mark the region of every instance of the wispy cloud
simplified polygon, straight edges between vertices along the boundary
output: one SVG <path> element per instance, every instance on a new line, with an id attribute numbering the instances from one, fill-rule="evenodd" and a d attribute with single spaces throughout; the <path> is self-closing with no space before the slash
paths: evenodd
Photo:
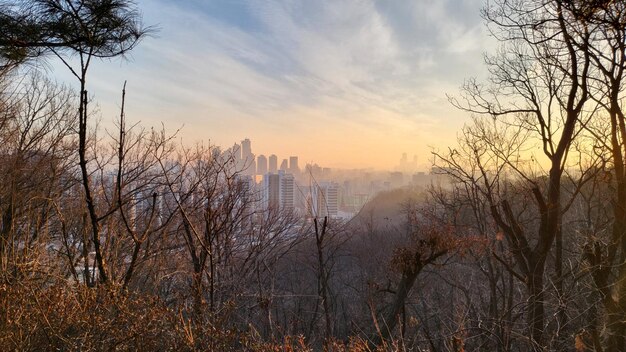
<path id="1" fill-rule="evenodd" d="M 384 166 L 386 156 L 392 159 L 385 165 L 392 165 L 402 150 L 426 155 L 428 144 L 455 137 L 451 127 L 459 127 L 463 119 L 445 101 L 445 92 L 454 92 L 464 78 L 482 73 L 481 54 L 485 49 L 486 36 L 478 14 L 481 0 L 434 0 L 406 1 L 344 0 L 311 1 L 307 0 L 238 0 L 188 1 L 144 0 L 139 2 L 146 23 L 159 25 L 161 31 L 157 37 L 148 39 L 134 52 L 131 63 L 99 65 L 92 80 L 105 112 L 112 114 L 122 79 L 129 79 L 129 112 L 148 123 L 163 121 L 170 126 L 187 125 L 183 134 L 193 139 L 210 138 L 218 144 L 227 144 L 246 136 L 254 138 L 258 152 L 302 154 L 306 158 L 332 164 Z M 327 147 L 306 149 L 301 142 L 304 138 L 329 144 L 368 147 L 361 139 L 368 138 L 377 142 L 377 153 L 364 151 L 364 155 L 385 154 L 362 162 L 344 162 L 350 155 L 314 155 Z"/>

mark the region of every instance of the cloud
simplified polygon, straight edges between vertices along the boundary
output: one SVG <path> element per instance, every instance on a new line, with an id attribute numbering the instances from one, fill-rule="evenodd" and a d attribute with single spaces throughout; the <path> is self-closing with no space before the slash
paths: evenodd
<path id="1" fill-rule="evenodd" d="M 108 115 L 113 116 L 123 80 L 129 79 L 130 102 L 129 113 L 149 123 L 164 121 L 169 125 L 186 124 L 186 135 L 194 139 L 210 137 L 218 143 L 226 145 L 245 136 L 267 138 L 273 135 L 284 141 L 293 140 L 284 135 L 308 133 L 314 139 L 323 136 L 326 143 L 333 143 L 329 135 L 349 140 L 351 130 L 382 142 L 390 131 L 403 140 L 402 145 L 426 150 L 426 145 L 417 145 L 406 132 L 429 134 L 428 129 L 440 134 L 436 124 L 444 117 L 460 127 L 462 120 L 445 101 L 445 92 L 454 92 L 464 78 L 481 72 L 481 53 L 485 50 L 486 36 L 478 14 L 480 0 L 433 0 L 411 1 L 341 0 L 312 1 L 308 0 L 226 0 L 173 2 L 164 0 L 139 0 L 146 24 L 159 24 L 161 31 L 156 38 L 147 38 L 133 53 L 131 63 L 99 65 L 94 73 L 93 88 Z M 299 146 L 264 143 L 271 148 L 298 151 Z M 322 133 L 323 123 L 326 128 L 351 128 L 341 133 Z M 389 146 L 389 153 L 399 153 L 398 147 Z"/>

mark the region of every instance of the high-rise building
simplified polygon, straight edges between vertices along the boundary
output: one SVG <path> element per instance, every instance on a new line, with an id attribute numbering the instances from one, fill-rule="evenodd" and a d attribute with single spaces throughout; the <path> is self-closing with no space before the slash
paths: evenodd
<path id="1" fill-rule="evenodd" d="M 251 141 L 247 138 L 241 142 L 241 148 L 242 158 L 246 159 L 245 158 L 246 156 L 250 156 L 252 154 L 251 147 Z"/>
<path id="2" fill-rule="evenodd" d="M 311 190 L 310 205 L 310 216 L 318 218 L 322 218 L 326 216 L 333 218 L 337 217 L 338 213 L 338 184 L 329 182 L 325 182 L 318 185 L 313 186 Z"/>
<path id="3" fill-rule="evenodd" d="M 257 158 L 257 170 L 256 174 L 261 174 L 263 175 L 267 173 L 268 171 L 268 162 L 267 158 L 263 155 L 259 155 Z"/>
<path id="4" fill-rule="evenodd" d="M 288 169 L 288 161 L 287 159 L 283 159 L 283 161 L 282 161 L 280 166 L 280 170 L 285 171 L 289 170 Z"/>
<path id="5" fill-rule="evenodd" d="M 231 149 L 235 161 L 237 161 L 241 159 L 241 147 L 239 144 L 235 143 Z"/>
<path id="6" fill-rule="evenodd" d="M 243 163 L 241 159 L 241 146 L 235 142 L 232 147 L 226 150 L 222 155 L 222 157 L 229 161 L 229 167 L 231 168 L 230 172 L 237 172 L 243 169 Z M 217 160 L 220 156 L 219 148 L 218 148 L 213 149 L 214 155 L 213 155 Z"/>
<path id="7" fill-rule="evenodd" d="M 235 170 L 230 170 L 233 171 L 239 171 L 243 169 L 244 165 L 244 163 L 242 159 L 241 147 L 239 144 L 235 143 L 232 148 L 229 149 L 230 154 L 232 157 L 232 159 Z"/>
<path id="8" fill-rule="evenodd" d="M 254 175 L 256 172 L 256 161 L 252 153 L 251 148 L 251 141 L 247 138 L 241 142 L 241 155 L 242 165 L 241 169 L 245 175 Z"/>
<path id="9" fill-rule="evenodd" d="M 268 173 L 263 176 L 263 196 L 265 205 L 270 208 L 285 210 L 293 210 L 295 201 L 295 180 L 293 176 L 293 175 L 281 171 L 277 174 Z"/>
<path id="10" fill-rule="evenodd" d="M 267 170 L 271 173 L 275 173 L 278 171 L 277 162 L 277 156 L 274 154 L 273 154 L 269 156 L 269 170 Z"/>
<path id="11" fill-rule="evenodd" d="M 278 173 L 281 177 L 280 182 L 281 182 L 280 193 L 280 201 L 281 209 L 288 210 L 293 210 L 295 202 L 295 180 L 293 175 L 285 173 Z"/>
<path id="12" fill-rule="evenodd" d="M 268 208 L 277 209 L 280 204 L 280 176 L 277 174 L 271 174 L 269 173 L 264 176 L 263 182 L 264 202 Z"/>
<path id="13" fill-rule="evenodd" d="M 294 174 L 295 174 L 299 173 L 298 158 L 297 156 L 290 156 L 289 161 L 289 171 Z"/>
<path id="14" fill-rule="evenodd" d="M 305 172 L 308 176 L 312 176 L 315 178 L 321 177 L 322 172 L 322 168 L 317 164 L 307 164 L 305 167 Z"/>

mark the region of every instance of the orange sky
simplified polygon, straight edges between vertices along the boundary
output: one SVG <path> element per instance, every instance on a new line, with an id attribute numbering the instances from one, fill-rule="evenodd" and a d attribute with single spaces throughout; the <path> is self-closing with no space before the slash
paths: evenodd
<path id="1" fill-rule="evenodd" d="M 128 79 L 127 114 L 129 121 L 140 121 L 147 126 L 164 126 L 171 131 L 184 126 L 179 135 L 187 143 L 202 140 L 226 147 L 245 138 L 252 139 L 254 154 L 275 154 L 282 158 L 298 154 L 302 165 L 311 161 L 328 167 L 393 169 L 403 153 L 418 155 L 419 164 L 428 165 L 431 147 L 443 148 L 454 143 L 456 135 L 469 116 L 454 109 L 447 101 L 446 94 L 455 94 L 465 78 L 484 75 L 481 55 L 491 45 L 479 15 L 482 0 L 442 0 L 408 1 L 340 0 L 333 1 L 283 0 L 259 1 L 245 0 L 234 2 L 225 0 L 177 2 L 162 0 L 143 0 L 138 2 L 146 24 L 159 26 L 158 34 L 143 41 L 126 60 L 94 62 L 89 79 L 89 90 L 99 104 L 105 126 L 117 116 L 121 86 Z M 76 86 L 66 69 L 51 59 L 49 68 L 53 76 Z"/>

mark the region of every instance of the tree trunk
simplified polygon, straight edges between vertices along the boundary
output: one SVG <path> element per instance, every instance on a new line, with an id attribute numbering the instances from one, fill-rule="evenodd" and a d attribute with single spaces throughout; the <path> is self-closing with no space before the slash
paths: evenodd
<path id="1" fill-rule="evenodd" d="M 390 338 L 398 321 L 399 315 L 403 309 L 409 293 L 412 288 L 421 269 L 421 267 L 419 267 L 407 273 L 403 273 L 402 278 L 399 284 L 391 309 L 385 319 L 383 327 L 381 331 L 381 336 L 378 336 L 375 340 L 375 344 L 379 345 Z"/>
<path id="2" fill-rule="evenodd" d="M 535 346 L 543 346 L 543 335 L 545 322 L 544 299 L 544 289 L 543 285 L 544 261 L 541 260 L 534 265 L 528 279 L 529 304 L 527 308 L 528 320 L 528 324 L 532 341 Z"/>

